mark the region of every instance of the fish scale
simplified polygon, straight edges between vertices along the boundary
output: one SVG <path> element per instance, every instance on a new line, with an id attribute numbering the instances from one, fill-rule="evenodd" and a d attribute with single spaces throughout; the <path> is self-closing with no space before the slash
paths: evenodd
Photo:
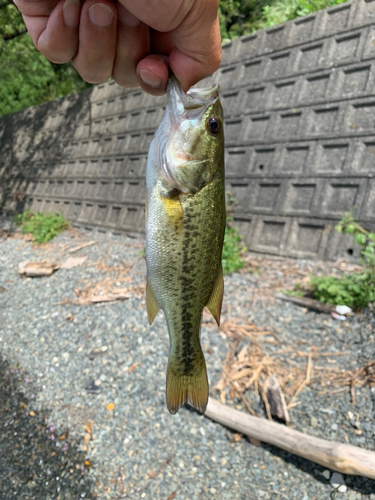
<path id="1" fill-rule="evenodd" d="M 208 385 L 205 361 L 200 342 L 200 328 L 203 309 L 206 305 L 219 322 L 223 290 L 221 257 L 225 226 L 224 161 L 224 140 L 222 128 L 222 110 L 218 95 L 218 85 L 210 89 L 194 90 L 193 96 L 183 93 L 173 76 L 168 86 L 168 102 L 165 114 L 150 147 L 147 165 L 146 181 L 148 196 L 146 214 L 147 308 L 150 325 L 160 308 L 164 311 L 170 338 L 170 348 L 167 372 L 167 405 L 170 412 L 175 414 L 186 401 L 203 413 L 208 402 Z M 218 121 L 221 126 L 219 135 L 210 128 L 211 120 Z"/>

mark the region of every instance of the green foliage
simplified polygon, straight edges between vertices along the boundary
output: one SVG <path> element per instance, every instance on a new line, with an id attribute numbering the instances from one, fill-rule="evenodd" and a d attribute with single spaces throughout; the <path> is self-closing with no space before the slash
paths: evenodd
<path id="1" fill-rule="evenodd" d="M 61 97 L 69 93 L 82 90 L 91 85 L 84 82 L 70 63 L 59 65 L 50 63 L 34 46 L 28 33 L 23 34 L 26 29 L 20 14 L 13 4 L 11 2 L 0 8 L 0 116 L 15 112 L 30 106 L 40 104 Z"/>
<path id="2" fill-rule="evenodd" d="M 221 33 L 223 42 L 233 39 L 256 30 L 256 25 L 263 16 L 263 8 L 270 2 L 267 0 L 219 0 L 219 16 Z"/>
<path id="3" fill-rule="evenodd" d="M 263 17 L 260 21 L 257 27 L 261 29 L 277 25 L 302 16 L 305 16 L 313 12 L 342 3 L 348 0 L 278 0 L 269 5 L 266 5 L 263 10 Z"/>
<path id="4" fill-rule="evenodd" d="M 229 226 L 232 218 L 228 216 L 227 219 L 227 225 L 225 230 L 224 245 L 223 244 L 222 261 L 223 271 L 224 275 L 227 275 L 237 271 L 243 268 L 245 262 L 242 255 L 246 250 L 246 246 L 242 243 L 241 238 L 236 228 Z"/>
<path id="5" fill-rule="evenodd" d="M 302 285 L 299 283 L 295 284 L 295 285 L 293 290 L 284 290 L 286 291 L 279 290 L 286 295 L 294 297 L 302 297 L 304 296 L 304 292 L 302 289 Z"/>
<path id="6" fill-rule="evenodd" d="M 59 214 L 42 213 L 38 212 L 34 214 L 28 210 L 15 216 L 15 221 L 18 226 L 21 226 L 22 233 L 30 233 L 33 235 L 35 243 L 44 243 L 50 240 L 66 229 L 67 229 L 69 225 L 68 221 Z"/>
<path id="7" fill-rule="evenodd" d="M 340 233 L 351 234 L 354 238 L 355 242 L 361 247 L 362 264 L 375 276 L 375 234 L 362 228 L 353 216 L 353 209 L 350 212 L 346 213 L 335 229 Z"/>
<path id="8" fill-rule="evenodd" d="M 356 242 L 361 248 L 361 252 L 363 268 L 363 272 L 344 276 L 342 278 L 330 277 L 315 277 L 311 279 L 311 287 L 315 298 L 323 302 L 340 305 L 346 305 L 352 308 L 362 308 L 375 301 L 375 234 L 362 228 L 353 216 L 352 211 L 345 214 L 336 228 L 338 232 L 343 233 L 351 234 Z"/>
<path id="9" fill-rule="evenodd" d="M 328 276 L 316 277 L 311 278 L 310 284 L 313 292 L 314 298 L 322 302 L 337 305 L 345 305 L 353 309 L 366 307 L 371 302 L 375 302 L 375 283 L 374 276 L 367 272 L 362 274 L 354 273 L 350 275 L 346 275 L 340 278 Z"/>
<path id="10" fill-rule="evenodd" d="M 262 29 L 280 24 L 298 17 L 307 15 L 313 12 L 345 2 L 347 0 L 219 0 L 219 15 L 221 32 L 223 41 L 225 41 Z"/>

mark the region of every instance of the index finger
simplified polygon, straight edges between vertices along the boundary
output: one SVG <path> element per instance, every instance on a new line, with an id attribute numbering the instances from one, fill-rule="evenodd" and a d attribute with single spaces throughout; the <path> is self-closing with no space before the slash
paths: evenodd
<path id="1" fill-rule="evenodd" d="M 76 54 L 78 45 L 78 29 L 81 6 L 79 0 L 47 0 L 43 1 L 25 0 L 15 0 L 16 5 L 19 9 L 23 16 L 26 26 L 36 48 L 51 61 L 57 63 L 67 62 Z"/>
<path id="2" fill-rule="evenodd" d="M 175 47 L 169 55 L 169 65 L 179 82 L 182 88 L 186 91 L 193 85 L 202 79 L 208 76 L 218 69 L 221 62 L 222 52 L 221 39 L 218 15 L 218 4 L 216 0 L 205 0 L 200 2 L 195 2 L 194 6 L 183 22 L 171 35 Z"/>
<path id="3" fill-rule="evenodd" d="M 221 58 L 221 40 L 218 16 L 218 0 L 153 0 L 151 9 L 149 0 L 119 0 L 126 8 L 131 13 L 156 31 L 153 35 L 153 53 L 167 54 L 169 58 L 169 65 L 185 91 L 200 80 L 215 71 L 220 66 Z M 166 53 L 165 48 L 171 47 Z"/>

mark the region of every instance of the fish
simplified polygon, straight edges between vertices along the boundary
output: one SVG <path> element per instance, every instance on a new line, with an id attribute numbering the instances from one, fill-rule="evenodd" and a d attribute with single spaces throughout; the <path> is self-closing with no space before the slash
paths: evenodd
<path id="1" fill-rule="evenodd" d="M 150 326 L 159 310 L 164 312 L 169 334 L 170 345 L 166 379 L 166 401 L 169 412 L 174 415 L 186 402 L 203 414 L 207 408 L 209 390 L 205 359 L 200 342 L 200 333 L 203 308 L 207 307 L 219 326 L 224 287 L 221 260 L 226 221 L 223 111 L 219 96 L 219 85 L 215 84 L 208 88 L 192 88 L 186 94 L 181 88 L 176 78 L 171 74 L 167 87 L 167 107 L 149 148 L 146 171 L 147 198 L 146 203 L 146 263 L 147 269 L 146 306 Z"/>

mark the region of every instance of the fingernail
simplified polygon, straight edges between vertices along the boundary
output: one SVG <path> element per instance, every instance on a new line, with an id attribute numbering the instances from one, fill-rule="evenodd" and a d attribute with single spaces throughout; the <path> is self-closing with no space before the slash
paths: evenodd
<path id="1" fill-rule="evenodd" d="M 112 9 L 108 6 L 104 4 L 100 3 L 99 4 L 95 4 L 88 9 L 89 17 L 91 22 L 95 25 L 101 27 L 107 27 L 111 25 L 113 21 L 114 15 Z"/>
<path id="2" fill-rule="evenodd" d="M 158 77 L 153 73 L 147 70 L 140 70 L 139 72 L 139 76 L 145 84 L 153 88 L 161 88 L 163 84 L 163 83 L 162 79 Z"/>
<path id="3" fill-rule="evenodd" d="M 121 23 L 129 27 L 136 27 L 140 25 L 141 21 L 120 4 L 118 4 L 118 17 Z"/>
<path id="4" fill-rule="evenodd" d="M 65 25 L 72 27 L 76 27 L 79 25 L 81 4 L 79 0 L 66 0 L 63 7 L 63 17 Z"/>

